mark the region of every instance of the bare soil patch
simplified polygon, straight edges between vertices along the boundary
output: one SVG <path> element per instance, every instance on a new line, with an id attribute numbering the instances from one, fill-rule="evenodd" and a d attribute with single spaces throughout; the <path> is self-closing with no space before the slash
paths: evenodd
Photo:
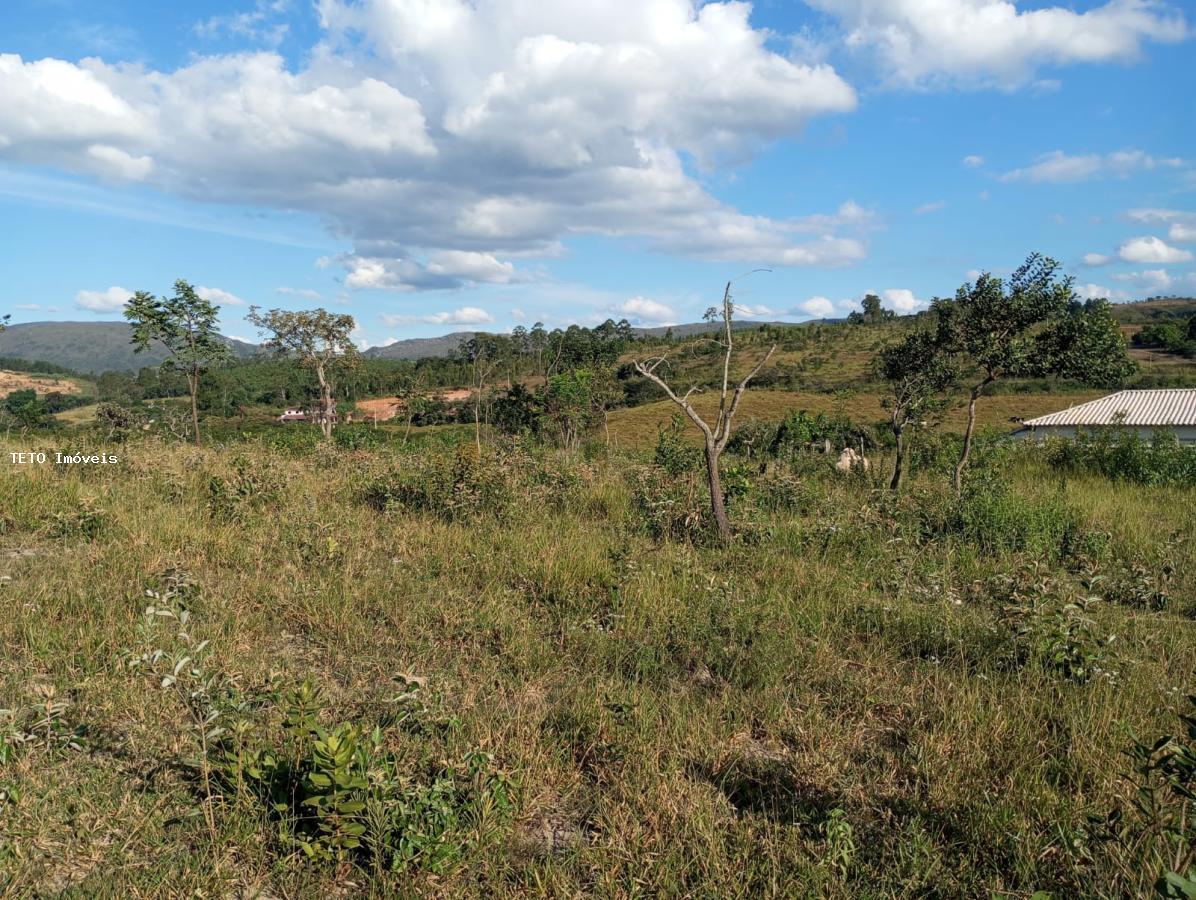
<path id="1" fill-rule="evenodd" d="M 16 391 L 31 389 L 40 394 L 45 394 L 55 392 L 66 394 L 78 394 L 82 392 L 78 384 L 70 380 L 48 375 L 29 374 L 0 370 L 0 396 Z"/>

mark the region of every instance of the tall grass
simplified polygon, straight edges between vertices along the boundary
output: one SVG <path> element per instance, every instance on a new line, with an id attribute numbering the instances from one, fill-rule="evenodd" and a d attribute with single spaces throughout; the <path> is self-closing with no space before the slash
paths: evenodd
<path id="1" fill-rule="evenodd" d="M 1153 883 L 1155 858 L 1099 843 L 1089 824 L 1129 798 L 1124 751 L 1133 738 L 1169 733 L 1196 668 L 1191 601 L 1196 592 L 1193 491 L 1061 472 L 1028 455 L 956 504 L 938 473 L 924 472 L 900 498 L 878 489 L 879 477 L 842 477 L 825 467 L 743 466 L 730 507 L 741 534 L 729 548 L 708 541 L 700 529 L 661 527 L 651 511 L 688 504 L 684 469 L 672 474 L 617 455 L 573 461 L 536 448 L 366 447 L 272 448 L 255 439 L 202 450 L 150 440 L 126 444 L 120 465 L 82 468 L 4 466 L 0 471 L 0 707 L 16 711 L 0 770 L 0 889 L 19 897 L 71 891 L 80 896 L 317 896 L 337 892 L 383 896 L 941 896 L 1128 896 Z M 484 753 L 512 784 L 509 818 L 454 809 L 454 850 L 441 865 L 379 863 L 354 851 L 310 861 L 258 795 L 203 790 L 196 781 L 194 729 L 175 691 L 123 662 L 146 650 L 145 597 L 170 571 L 188 574 L 190 638 L 208 642 L 203 663 L 266 736 L 281 732 L 278 692 L 309 680 L 324 699 L 319 724 L 379 735 L 375 755 L 403 785 L 377 796 L 410 797 L 473 753 Z M 396 685 L 421 684 L 419 717 L 396 722 Z M 1124 579 L 1151 578 L 1164 604 L 1125 603 Z M 39 731 L 49 694 L 57 711 Z"/>

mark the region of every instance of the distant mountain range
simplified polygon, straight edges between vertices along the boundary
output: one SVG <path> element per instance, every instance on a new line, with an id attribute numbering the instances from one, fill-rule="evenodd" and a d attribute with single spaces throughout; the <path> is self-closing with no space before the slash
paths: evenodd
<path id="1" fill-rule="evenodd" d="M 152 346 L 137 354 L 131 344 L 131 326 L 124 322 L 37 322 L 11 325 L 0 333 L 0 356 L 17 357 L 24 360 L 49 362 L 86 374 L 97 374 L 104 371 L 136 371 L 142 367 L 159 365 L 168 355 L 162 345 Z M 226 339 L 236 355 L 242 357 L 252 356 L 258 349 L 255 345 L 230 338 Z"/>
<path id="2" fill-rule="evenodd" d="M 431 338 L 418 338 L 401 340 L 385 346 L 372 347 L 364 352 L 364 356 L 385 359 L 408 360 L 431 357 L 446 357 L 457 349 L 461 343 L 474 337 L 478 332 L 462 331 Z M 677 337 L 709 332 L 721 327 L 706 322 L 633 329 L 637 335 L 660 337 L 671 331 Z M 733 323 L 736 330 L 755 328 L 765 324 L 792 325 L 796 323 L 766 323 L 758 321 L 744 320 Z M 799 324 L 805 325 L 814 323 L 804 322 Z M 818 320 L 823 321 L 841 321 L 837 320 Z"/>
<path id="3" fill-rule="evenodd" d="M 167 355 L 163 347 L 153 347 L 136 354 L 130 343 L 131 326 L 124 322 L 37 322 L 12 325 L 0 334 L 0 356 L 53 363 L 86 374 L 114 371 L 134 372 L 144 366 L 154 366 L 163 361 Z M 463 331 L 430 338 L 413 338 L 366 350 L 363 355 L 373 358 L 399 360 L 449 356 L 464 340 L 474 337 L 475 331 Z M 1142 323 L 1166 319 L 1186 319 L 1196 316 L 1196 298 L 1171 297 L 1114 305 L 1115 317 L 1124 324 Z M 671 326 L 672 334 L 679 337 L 712 331 L 718 326 L 700 322 Z M 226 338 L 234 353 L 240 358 L 249 358 L 259 351 L 259 346 L 231 338 Z M 635 329 L 637 334 L 658 337 L 667 334 L 670 326 Z M 740 329 L 756 328 L 764 324 L 788 324 L 742 320 L 734 324 Z M 842 319 L 828 319 L 821 322 L 838 322 Z M 818 324 L 813 320 L 802 325 Z"/>

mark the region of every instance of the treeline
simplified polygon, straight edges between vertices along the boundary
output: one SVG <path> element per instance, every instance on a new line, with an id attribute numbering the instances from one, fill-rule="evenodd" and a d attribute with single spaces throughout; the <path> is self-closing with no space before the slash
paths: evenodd
<path id="1" fill-rule="evenodd" d="M 1144 348 L 1157 349 L 1181 355 L 1187 358 L 1196 358 L 1196 316 L 1186 322 L 1175 321 L 1147 324 L 1133 336 L 1132 341 L 1135 346 Z"/>
<path id="2" fill-rule="evenodd" d="M 30 360 L 18 357 L 0 355 L 0 369 L 35 374 L 46 374 L 73 377 L 83 377 L 76 371 L 67 367 L 40 360 Z"/>

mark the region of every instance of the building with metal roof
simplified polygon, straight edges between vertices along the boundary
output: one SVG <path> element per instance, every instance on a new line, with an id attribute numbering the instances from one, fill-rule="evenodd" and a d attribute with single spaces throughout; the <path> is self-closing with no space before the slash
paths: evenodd
<path id="1" fill-rule="evenodd" d="M 1149 440 L 1157 429 L 1167 429 L 1175 433 L 1181 443 L 1196 444 L 1196 389 L 1146 389 L 1120 391 L 1098 399 L 1023 422 L 1023 427 L 1015 435 L 1019 437 L 1040 440 L 1048 436 L 1073 437 L 1079 432 L 1088 432 L 1107 427 L 1120 427 L 1137 431 L 1143 439 Z"/>

